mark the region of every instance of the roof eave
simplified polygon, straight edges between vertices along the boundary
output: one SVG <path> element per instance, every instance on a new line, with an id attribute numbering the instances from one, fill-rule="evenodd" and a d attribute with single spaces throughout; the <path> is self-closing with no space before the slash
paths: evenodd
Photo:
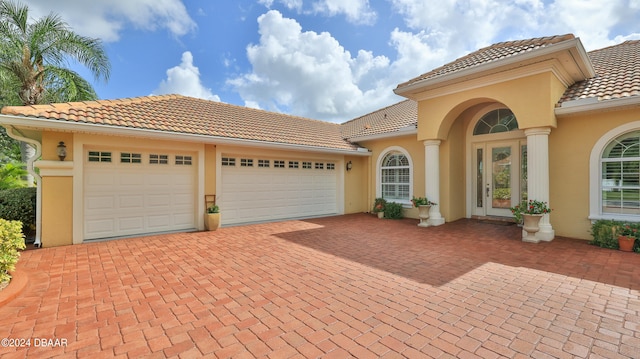
<path id="1" fill-rule="evenodd" d="M 308 145 L 264 141 L 195 134 L 153 130 L 147 129 L 131 128 L 85 123 L 74 123 L 43 118 L 28 117 L 0 114 L 0 125 L 14 126 L 73 132 L 81 132 L 120 136 L 149 138 L 162 140 L 166 140 L 190 142 L 196 142 L 208 144 L 220 144 L 255 147 L 284 150 L 294 150 L 346 155 L 369 156 L 370 154 L 357 148 L 353 149 L 347 149 L 324 147 Z"/>
<path id="2" fill-rule="evenodd" d="M 418 132 L 417 129 L 411 129 L 409 130 L 401 130 L 365 136 L 357 136 L 348 138 L 349 141 L 354 143 L 368 141 L 395 138 L 410 135 L 417 135 Z"/>
<path id="3" fill-rule="evenodd" d="M 598 100 L 595 98 L 581 99 L 563 102 L 561 107 L 557 107 L 554 111 L 556 116 L 560 117 L 592 112 L 596 112 L 618 110 L 636 107 L 640 107 L 640 96 L 632 96 L 629 97 L 605 100 Z"/>
<path id="4" fill-rule="evenodd" d="M 589 78 L 595 76 L 595 70 L 586 51 L 578 37 L 537 49 L 481 64 L 447 74 L 434 78 L 420 80 L 408 85 L 401 87 L 397 87 L 393 90 L 397 95 L 412 99 L 411 95 L 432 88 L 440 87 L 448 83 L 454 83 L 468 77 L 479 76 L 488 72 L 494 72 L 502 67 L 508 67 L 540 57 L 563 51 L 570 51 L 573 58 L 582 73 L 583 79 Z M 577 81 L 581 79 L 573 79 Z"/>

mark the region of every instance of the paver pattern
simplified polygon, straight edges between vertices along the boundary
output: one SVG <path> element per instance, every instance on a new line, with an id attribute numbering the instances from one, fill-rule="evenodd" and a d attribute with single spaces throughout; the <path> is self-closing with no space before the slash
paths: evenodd
<path id="1" fill-rule="evenodd" d="M 67 346 L 18 348 L 0 347 L 2 357 L 121 358 L 155 357 L 278 358 L 640 358 L 640 255 L 593 247 L 580 240 L 558 238 L 548 243 L 522 243 L 519 228 L 463 220 L 431 228 L 417 228 L 417 220 L 379 220 L 371 215 L 361 214 L 223 228 L 213 232 L 171 234 L 25 251 L 18 265 L 20 271 L 29 271 L 29 284 L 22 294 L 0 308 L 0 337 L 66 339 Z"/>

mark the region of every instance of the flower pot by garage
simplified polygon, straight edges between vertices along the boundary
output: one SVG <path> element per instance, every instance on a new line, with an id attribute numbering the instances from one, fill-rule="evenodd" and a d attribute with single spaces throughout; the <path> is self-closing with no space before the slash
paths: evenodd
<path id="1" fill-rule="evenodd" d="M 210 231 L 214 231 L 217 230 L 220 226 L 220 213 L 207 213 L 205 216 L 205 228 Z"/>
<path id="2" fill-rule="evenodd" d="M 384 217 L 384 212 L 377 212 L 377 215 L 379 219 L 385 218 Z"/>
<path id="3" fill-rule="evenodd" d="M 424 227 L 429 227 L 428 220 L 430 216 L 429 212 L 431 207 L 431 205 L 420 205 L 418 206 L 419 212 L 418 217 L 419 215 L 420 222 L 417 226 Z"/>
<path id="4" fill-rule="evenodd" d="M 522 214 L 523 220 L 523 229 L 526 233 L 522 240 L 526 242 L 538 243 L 540 240 L 535 237 L 535 234 L 540 230 L 539 223 L 543 215 L 541 214 Z"/>
<path id="5" fill-rule="evenodd" d="M 633 247 L 635 242 L 636 237 L 624 236 L 620 235 L 622 236 L 618 236 L 619 249 L 622 251 L 631 252 L 633 251 Z"/>

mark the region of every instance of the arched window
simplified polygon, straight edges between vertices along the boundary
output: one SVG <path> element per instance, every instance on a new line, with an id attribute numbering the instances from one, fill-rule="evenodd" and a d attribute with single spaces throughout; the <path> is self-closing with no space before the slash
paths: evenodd
<path id="1" fill-rule="evenodd" d="M 518 124 L 514 114 L 509 109 L 501 108 L 486 113 L 476 124 L 473 131 L 473 135 L 479 135 L 490 134 L 513 131 L 518 129 Z"/>
<path id="2" fill-rule="evenodd" d="M 640 131 L 636 130 L 621 135 L 610 141 L 604 149 L 600 162 L 601 174 L 600 179 L 601 206 L 601 214 L 640 215 Z"/>
<path id="3" fill-rule="evenodd" d="M 388 201 L 407 202 L 411 200 L 411 166 L 409 158 L 405 154 L 398 151 L 391 151 L 385 155 L 380 165 L 381 192 L 381 196 Z"/>

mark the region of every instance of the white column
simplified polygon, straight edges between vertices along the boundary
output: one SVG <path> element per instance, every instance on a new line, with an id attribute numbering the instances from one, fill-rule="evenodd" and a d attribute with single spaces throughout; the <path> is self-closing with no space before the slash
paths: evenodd
<path id="1" fill-rule="evenodd" d="M 441 142 L 440 140 L 424 140 L 425 152 L 425 194 L 427 198 L 438 204 L 431 207 L 429 214 L 428 224 L 435 226 L 441 225 L 445 223 L 445 219 L 441 215 L 439 207 L 440 203 L 440 189 L 439 182 L 440 178 L 439 171 L 439 146 Z"/>
<path id="2" fill-rule="evenodd" d="M 548 137 L 551 131 L 550 127 L 542 127 L 540 128 L 533 128 L 525 129 L 525 134 L 527 138 L 527 175 L 528 177 L 527 186 L 528 199 L 547 202 L 551 206 L 549 199 L 549 154 Z M 553 240 L 555 235 L 549 218 L 549 214 L 545 214 L 540 221 L 540 230 L 536 235 L 536 239 L 544 241 L 549 241 Z"/>

